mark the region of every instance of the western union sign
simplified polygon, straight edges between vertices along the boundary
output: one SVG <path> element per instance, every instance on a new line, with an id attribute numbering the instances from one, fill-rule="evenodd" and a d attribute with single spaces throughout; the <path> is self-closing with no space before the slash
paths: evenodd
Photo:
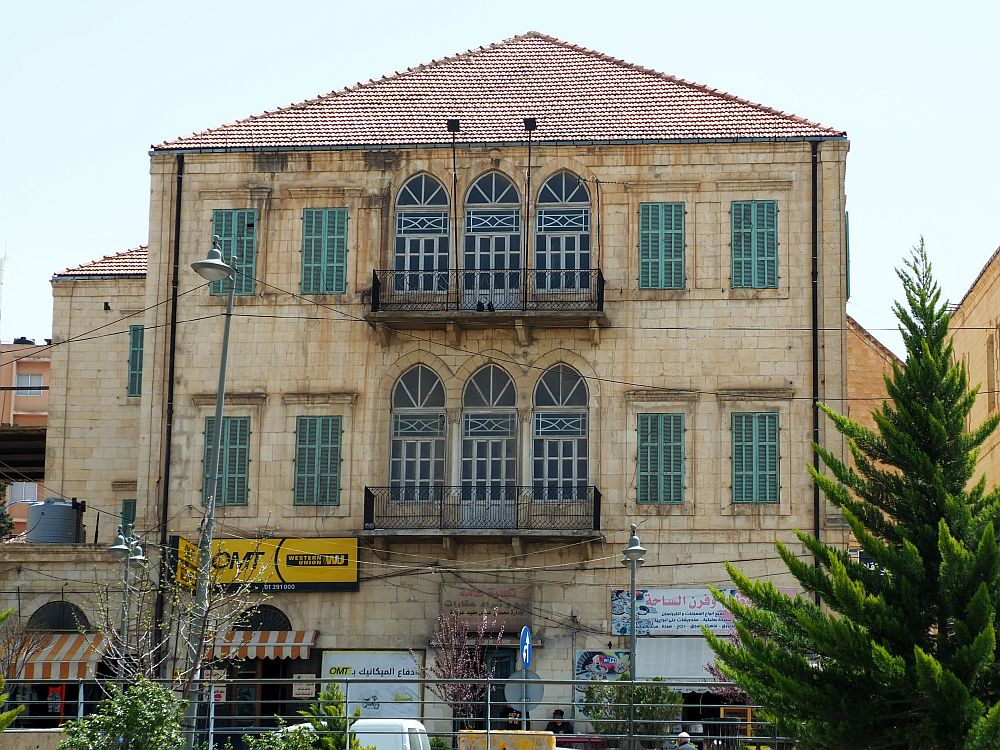
<path id="1" fill-rule="evenodd" d="M 296 592 L 309 591 L 357 591 L 359 587 L 357 560 L 358 543 L 356 538 L 265 538 L 261 539 L 214 539 L 212 546 L 212 565 L 213 583 L 230 587 L 248 585 L 255 590 Z M 178 583 L 190 588 L 194 586 L 197 576 L 199 553 L 197 545 L 181 537 L 173 537 L 177 563 L 176 574 Z"/>

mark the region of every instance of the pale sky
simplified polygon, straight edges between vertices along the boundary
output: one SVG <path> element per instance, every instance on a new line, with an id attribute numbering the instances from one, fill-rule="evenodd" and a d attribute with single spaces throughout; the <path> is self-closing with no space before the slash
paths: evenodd
<path id="1" fill-rule="evenodd" d="M 893 270 L 923 235 L 946 297 L 957 303 L 1000 241 L 1000 92 L 1000 12 L 996 3 L 864 2 L 658 2 L 653 3 L 386 1 L 376 3 L 220 1 L 154 3 L 58 1 L 54 3 L 10 3 L 0 24 L 0 148 L 0 255 L 7 255 L 0 308 L 0 339 L 51 337 L 51 276 L 56 272 L 148 241 L 149 145 L 288 104 L 533 30 L 847 131 L 851 144 L 846 177 L 851 236 L 852 297 L 847 311 L 898 352 L 900 347 L 889 305 L 901 293 Z"/>

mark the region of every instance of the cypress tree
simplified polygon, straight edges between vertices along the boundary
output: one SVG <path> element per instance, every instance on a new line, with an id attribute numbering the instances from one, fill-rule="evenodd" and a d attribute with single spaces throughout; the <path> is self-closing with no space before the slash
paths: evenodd
<path id="1" fill-rule="evenodd" d="M 979 448 L 997 426 L 999 414 L 974 429 L 966 425 L 978 389 L 969 387 L 965 367 L 955 360 L 948 332 L 949 315 L 921 242 L 898 272 L 906 301 L 894 304 L 907 358 L 886 377 L 887 399 L 873 413 L 876 429 L 869 429 L 826 407 L 822 409 L 846 439 L 855 463 L 852 467 L 821 446 L 815 446 L 830 473 L 811 472 L 826 497 L 840 509 L 855 538 L 875 564 L 867 565 L 801 531 L 796 535 L 818 563 L 802 560 L 779 541 L 776 549 L 802 589 L 799 597 L 784 596 L 769 580 L 752 580 L 728 563 L 729 574 L 752 607 L 715 593 L 732 611 L 742 647 L 737 648 L 706 632 L 723 672 L 763 705 L 782 733 L 797 740 L 802 749 L 880 748 L 994 750 L 1000 746 L 1000 669 L 996 662 L 998 614 L 1000 610 L 1000 551 L 996 537 L 1000 492 L 974 479 Z"/>

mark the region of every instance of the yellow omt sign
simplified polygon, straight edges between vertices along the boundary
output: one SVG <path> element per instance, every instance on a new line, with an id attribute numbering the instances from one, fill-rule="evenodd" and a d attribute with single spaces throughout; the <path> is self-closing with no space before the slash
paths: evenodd
<path id="1" fill-rule="evenodd" d="M 214 539 L 212 547 L 212 571 L 214 583 L 229 586 L 247 586 L 264 591 L 358 591 L 357 538 L 265 538 L 261 539 Z M 179 537 L 177 545 L 177 580 L 183 585 L 189 585 L 196 573 L 199 556 L 197 546 Z"/>

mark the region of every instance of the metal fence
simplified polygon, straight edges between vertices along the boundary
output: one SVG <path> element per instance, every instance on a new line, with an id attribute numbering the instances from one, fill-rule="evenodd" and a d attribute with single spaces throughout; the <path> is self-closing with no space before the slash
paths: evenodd
<path id="1" fill-rule="evenodd" d="M 369 717 L 418 719 L 424 723 L 432 738 L 439 737 L 449 746 L 454 746 L 461 731 L 502 732 L 545 729 L 554 709 L 563 710 L 573 732 L 556 736 L 556 746 L 573 750 L 601 750 L 633 747 L 637 750 L 673 749 L 678 733 L 686 730 L 700 750 L 789 750 L 794 744 L 776 735 L 773 726 L 760 718 L 758 707 L 725 701 L 716 693 L 704 692 L 709 686 L 704 683 L 681 683 L 654 681 L 591 682 L 566 680 L 438 680 L 406 677 L 408 684 L 416 687 L 418 700 L 403 700 L 386 693 L 386 678 L 290 679 L 217 679 L 203 682 L 203 702 L 196 731 L 200 741 L 208 743 L 210 750 L 231 744 L 235 750 L 243 750 L 245 736 L 278 731 L 283 727 L 308 721 L 301 713 L 320 701 L 323 688 L 332 682 L 339 686 L 349 714 Z M 13 703 L 28 707 L 11 729 L 52 728 L 94 712 L 113 681 L 39 682 L 25 683 L 13 680 L 6 683 Z M 668 686 L 684 695 L 681 702 L 659 702 L 653 698 Z M 455 699 L 455 686 L 474 686 L 474 696 L 464 701 Z M 728 686 L 716 683 L 714 690 Z"/>

